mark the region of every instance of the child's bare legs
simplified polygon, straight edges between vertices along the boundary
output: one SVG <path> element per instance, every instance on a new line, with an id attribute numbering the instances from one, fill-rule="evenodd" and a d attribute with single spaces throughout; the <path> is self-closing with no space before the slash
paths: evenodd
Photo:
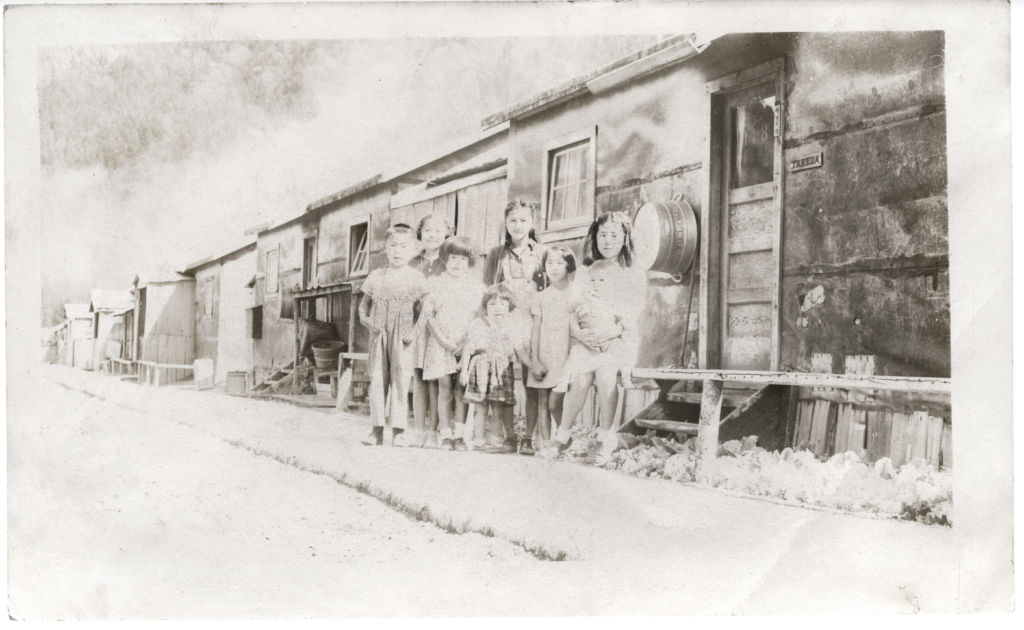
<path id="1" fill-rule="evenodd" d="M 410 429 L 409 442 L 409 446 L 422 447 L 425 439 L 425 434 L 426 416 L 429 403 L 429 389 L 426 382 L 422 379 L 423 370 L 416 367 L 413 371 L 413 381 L 412 385 L 413 399 L 413 423 Z"/>
<path id="2" fill-rule="evenodd" d="M 552 438 L 552 420 L 555 430 L 560 426 L 565 395 L 564 393 L 555 392 L 550 389 L 538 389 L 538 410 L 539 414 L 538 425 L 538 433 L 541 446 L 548 446 Z"/>
<path id="3" fill-rule="evenodd" d="M 571 382 L 568 391 L 564 396 L 563 408 L 558 431 L 555 438 L 562 445 L 567 444 L 571 435 L 571 430 L 586 401 L 587 395 L 595 379 L 595 374 L 593 372 L 580 375 L 576 380 Z"/>
<path id="4" fill-rule="evenodd" d="M 488 407 L 486 403 L 467 403 L 467 416 L 466 423 L 472 425 L 473 433 L 473 444 L 474 448 L 478 448 L 484 445 L 486 427 L 487 423 L 487 415 Z"/>
<path id="5" fill-rule="evenodd" d="M 532 439 L 539 417 L 547 418 L 546 409 L 543 412 L 540 406 L 540 389 L 526 386 L 527 378 L 527 369 L 524 365 L 523 372 L 524 389 L 526 393 L 525 412 L 525 433 L 523 438 L 525 443 L 523 447 L 528 451 L 524 454 L 532 455 L 534 452 L 532 446 Z M 514 429 L 510 436 L 506 430 L 506 438 L 515 436 Z"/>
<path id="6" fill-rule="evenodd" d="M 597 401 L 600 412 L 600 426 L 602 430 L 607 431 L 611 429 L 615 419 L 615 414 L 619 397 L 617 384 L 618 366 L 604 366 L 595 370 L 595 379 Z"/>
<path id="7" fill-rule="evenodd" d="M 438 380 L 431 380 L 425 382 L 428 393 L 428 406 L 424 429 L 424 439 L 423 448 L 433 449 L 438 447 L 438 437 L 437 432 L 439 420 L 439 387 Z"/>
<path id="8" fill-rule="evenodd" d="M 552 394 L 551 389 L 545 388 L 538 388 L 538 398 L 537 402 L 538 408 L 538 419 L 537 432 L 539 441 L 541 447 L 547 446 L 550 439 L 551 420 L 549 414 L 550 399 Z"/>
<path id="9" fill-rule="evenodd" d="M 627 389 L 631 389 L 635 387 L 631 378 L 631 366 L 625 365 L 620 366 L 620 379 L 623 387 Z"/>
<path id="10" fill-rule="evenodd" d="M 453 419 L 452 408 L 453 394 L 452 375 L 444 375 L 431 384 L 437 387 L 436 398 L 436 405 L 438 420 L 436 428 L 440 440 L 453 440 Z M 430 394 L 434 395 L 433 390 Z"/>

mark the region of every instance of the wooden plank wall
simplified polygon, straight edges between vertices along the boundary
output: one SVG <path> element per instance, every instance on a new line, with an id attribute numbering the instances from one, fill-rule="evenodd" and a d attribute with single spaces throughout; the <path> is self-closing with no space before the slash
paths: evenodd
<path id="1" fill-rule="evenodd" d="M 894 465 L 902 465 L 913 459 L 924 459 L 935 466 L 948 469 L 952 467 L 951 425 L 942 418 L 930 415 L 927 411 L 908 413 L 857 409 L 858 404 L 816 400 L 805 401 L 798 403 L 796 425 L 792 446 L 796 448 L 807 448 L 823 458 L 846 451 L 864 452 L 867 460 L 872 462 L 883 457 L 890 457 Z"/>

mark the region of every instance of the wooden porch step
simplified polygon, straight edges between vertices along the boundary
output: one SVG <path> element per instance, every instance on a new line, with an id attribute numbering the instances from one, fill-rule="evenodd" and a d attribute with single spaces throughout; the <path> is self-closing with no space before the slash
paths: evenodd
<path id="1" fill-rule="evenodd" d="M 637 418 L 633 420 L 637 426 L 645 429 L 649 429 L 694 435 L 698 433 L 699 424 L 665 420 L 650 420 Z"/>
<path id="2" fill-rule="evenodd" d="M 735 408 L 747 400 L 756 390 L 724 390 L 722 398 L 722 406 Z M 684 403 L 700 405 L 702 394 L 699 392 L 670 392 L 666 395 L 666 399 L 672 402 Z"/>
<path id="3" fill-rule="evenodd" d="M 292 362 L 281 368 L 272 374 L 265 380 L 255 385 L 246 391 L 244 395 L 260 395 L 277 386 L 282 381 L 290 376 L 294 370 L 294 363 Z"/>

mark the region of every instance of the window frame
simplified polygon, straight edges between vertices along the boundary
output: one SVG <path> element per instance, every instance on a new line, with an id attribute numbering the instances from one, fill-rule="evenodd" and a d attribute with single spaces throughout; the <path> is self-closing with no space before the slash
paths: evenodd
<path id="1" fill-rule="evenodd" d="M 318 248 L 318 230 L 312 230 L 303 233 L 302 244 L 302 259 L 300 273 L 300 281 L 301 289 L 304 290 L 317 286 Z M 307 268 L 307 243 L 312 240 L 311 254 L 308 263 L 310 268 Z M 307 274 L 309 277 L 307 283 Z"/>
<path id="2" fill-rule="evenodd" d="M 275 247 L 267 250 L 265 254 L 264 274 L 265 278 L 265 289 L 264 293 L 267 295 L 275 295 L 279 293 L 280 289 L 280 244 Z M 270 257 L 272 253 L 275 258 L 275 273 L 271 274 L 270 263 Z M 271 289 L 271 280 L 273 277 L 273 289 Z"/>
<path id="3" fill-rule="evenodd" d="M 206 278 L 204 284 L 204 318 L 210 318 L 213 316 L 214 307 L 213 303 L 214 277 L 212 276 Z"/>
<path id="4" fill-rule="evenodd" d="M 598 128 L 596 125 L 551 140 L 545 143 L 543 148 L 541 213 L 542 233 L 552 233 L 562 237 L 561 233 L 565 233 L 563 238 L 574 238 L 580 235 L 575 233 L 589 226 L 596 216 L 596 157 Z M 571 219 L 564 219 L 552 222 L 550 217 L 552 190 L 552 180 L 554 161 L 557 154 L 585 142 L 587 145 L 586 154 L 588 158 L 587 177 L 589 184 L 585 189 L 586 201 L 589 205 L 589 212 Z"/>
<path id="5" fill-rule="evenodd" d="M 369 219 L 362 222 L 353 224 L 349 226 L 349 249 L 348 272 L 348 277 L 365 277 L 369 271 L 369 263 L 371 227 Z M 359 249 L 357 244 L 353 242 L 353 231 L 361 226 L 365 226 L 364 238 L 366 244 L 363 268 L 357 271 L 354 266 Z"/>
<path id="6" fill-rule="evenodd" d="M 248 327 L 248 338 L 253 340 L 262 339 L 262 333 L 263 305 L 257 305 L 248 309 L 249 316 Z"/>

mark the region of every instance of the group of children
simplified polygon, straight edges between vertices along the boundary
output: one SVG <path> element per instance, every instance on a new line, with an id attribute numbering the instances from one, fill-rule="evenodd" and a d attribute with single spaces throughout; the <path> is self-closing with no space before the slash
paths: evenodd
<path id="1" fill-rule="evenodd" d="M 573 381 L 589 384 L 585 376 L 612 365 L 627 388 L 636 344 L 636 319 L 622 301 L 631 291 L 623 285 L 619 260 L 603 258 L 578 271 L 575 254 L 566 246 L 545 247 L 536 240 L 529 205 L 515 200 L 506 207 L 501 244 L 488 252 L 482 275 L 472 273 L 480 255 L 476 245 L 464 236 L 451 236 L 451 227 L 442 215 L 425 216 L 417 228 L 399 224 L 390 228 L 384 236 L 388 266 L 372 271 L 362 286 L 359 319 L 370 332 L 370 412 L 374 427 L 364 444 L 384 445 L 386 425 L 391 427 L 391 445 L 534 455 L 534 432 L 547 453 L 565 448 L 552 440 L 551 424 L 562 425 L 562 400 Z M 526 424 L 523 440 L 517 439 L 512 411 L 516 402 L 514 364 L 522 365 Z M 615 213 L 625 235 L 621 248 L 632 250 L 626 215 Z M 413 427 L 408 427 L 408 388 L 413 394 Z M 493 436 L 503 433 L 500 444 Z"/>

